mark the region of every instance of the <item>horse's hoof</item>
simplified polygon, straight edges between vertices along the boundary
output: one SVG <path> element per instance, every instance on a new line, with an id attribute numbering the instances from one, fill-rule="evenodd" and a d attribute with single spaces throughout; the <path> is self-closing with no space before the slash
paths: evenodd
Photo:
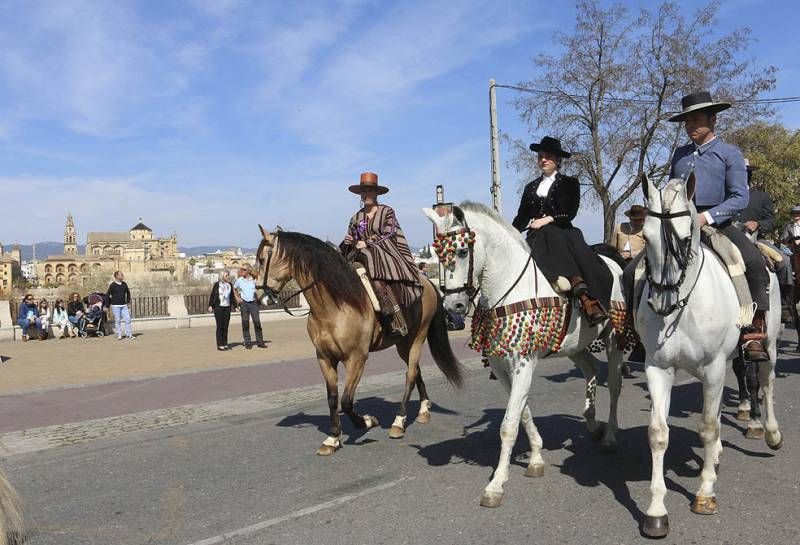
<path id="1" fill-rule="evenodd" d="M 323 444 L 317 449 L 316 454 L 320 456 L 330 456 L 334 454 L 341 446 L 337 446 L 327 445 Z"/>
<path id="2" fill-rule="evenodd" d="M 525 475 L 527 477 L 535 478 L 539 478 L 544 476 L 545 468 L 545 464 L 534 464 L 528 466 L 526 470 Z"/>
<path id="3" fill-rule="evenodd" d="M 782 434 L 778 433 L 779 437 L 779 439 L 776 443 L 772 443 L 771 444 L 770 439 L 769 435 L 766 439 L 767 446 L 772 450 L 776 451 L 781 449 L 782 448 L 784 443 L 784 439 Z"/>
<path id="4" fill-rule="evenodd" d="M 708 497 L 696 496 L 691 505 L 691 511 L 696 514 L 705 515 L 713 515 L 718 513 L 718 504 L 715 496 Z"/>
<path id="5" fill-rule="evenodd" d="M 402 427 L 396 426 L 393 425 L 390 429 L 389 433 L 389 437 L 395 439 L 403 438 L 404 436 L 404 430 Z"/>
<path id="6" fill-rule="evenodd" d="M 492 508 L 496 508 L 501 506 L 502 503 L 503 493 L 484 492 L 481 499 L 480 504 L 483 507 Z"/>
<path id="7" fill-rule="evenodd" d="M 595 442 L 600 441 L 604 435 L 605 431 L 605 423 L 598 423 L 594 430 L 590 431 L 591 440 Z"/>
<path id="8" fill-rule="evenodd" d="M 750 412 L 749 410 L 739 409 L 737 412 L 736 419 L 742 421 L 749 421 L 750 419 Z"/>
<path id="9" fill-rule="evenodd" d="M 756 439 L 760 440 L 765 438 L 765 431 L 763 427 L 748 427 L 746 432 L 745 437 L 749 439 Z"/>
<path id="10" fill-rule="evenodd" d="M 669 522 L 668 515 L 664 515 L 660 516 L 645 516 L 642 526 L 641 532 L 645 537 L 657 539 L 666 537 L 669 532 Z"/>
<path id="11" fill-rule="evenodd" d="M 365 425 L 365 429 L 370 429 L 374 427 L 379 427 L 379 421 L 376 416 L 364 415 L 363 418 Z"/>
<path id="12" fill-rule="evenodd" d="M 430 412 L 426 412 L 424 413 L 419 413 L 415 420 L 418 423 L 422 424 L 429 423 L 431 418 L 431 416 Z"/>
<path id="13" fill-rule="evenodd" d="M 618 445 L 616 441 L 605 441 L 601 443 L 600 448 L 601 452 L 609 454 L 617 453 Z"/>

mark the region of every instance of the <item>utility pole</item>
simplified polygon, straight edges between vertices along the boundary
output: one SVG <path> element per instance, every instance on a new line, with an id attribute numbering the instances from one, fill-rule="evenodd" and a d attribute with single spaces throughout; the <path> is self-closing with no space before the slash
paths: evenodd
<path id="1" fill-rule="evenodd" d="M 492 196 L 492 206 L 498 213 L 502 214 L 501 198 L 501 185 L 499 169 L 499 154 L 498 131 L 497 113 L 496 104 L 496 83 L 494 79 L 489 79 L 489 86 L 490 118 L 490 137 L 491 159 L 491 170 L 492 182 L 490 191 Z"/>

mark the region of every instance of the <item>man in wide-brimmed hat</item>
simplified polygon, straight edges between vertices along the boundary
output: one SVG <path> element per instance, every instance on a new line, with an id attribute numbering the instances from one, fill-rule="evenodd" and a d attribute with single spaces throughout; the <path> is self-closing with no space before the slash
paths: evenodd
<path id="1" fill-rule="evenodd" d="M 670 177 L 688 180 L 690 174 L 695 173 L 696 185 L 694 197 L 700 226 L 711 225 L 726 235 L 740 251 L 745 265 L 745 274 L 756 309 L 751 328 L 747 328 L 744 338 L 744 356 L 751 361 L 765 361 L 769 359 L 764 344 L 766 337 L 765 314 L 769 307 L 768 293 L 769 278 L 760 253 L 754 244 L 734 223 L 734 218 L 747 206 L 749 199 L 746 165 L 740 149 L 723 141 L 714 134 L 717 113 L 730 108 L 730 103 L 714 101 L 708 91 L 701 91 L 684 96 L 682 100 L 682 111 L 670 118 L 671 122 L 684 122 L 686 132 L 692 142 L 677 149 L 672 158 Z"/>
<path id="2" fill-rule="evenodd" d="M 749 160 L 744 158 L 747 174 L 747 180 L 749 188 L 749 201 L 747 206 L 737 215 L 736 220 L 741 223 L 744 229 L 749 233 L 755 233 L 762 235 L 772 232 L 775 227 L 775 219 L 774 202 L 771 196 L 764 191 L 752 188 L 752 173 L 759 168 L 750 164 Z"/>
<path id="3" fill-rule="evenodd" d="M 645 249 L 645 241 L 642 230 L 647 213 L 647 209 L 643 206 L 639 205 L 633 205 L 624 214 L 629 218 L 629 222 L 624 222 L 618 225 L 614 234 L 613 243 L 617 251 L 626 262 L 629 262 Z"/>

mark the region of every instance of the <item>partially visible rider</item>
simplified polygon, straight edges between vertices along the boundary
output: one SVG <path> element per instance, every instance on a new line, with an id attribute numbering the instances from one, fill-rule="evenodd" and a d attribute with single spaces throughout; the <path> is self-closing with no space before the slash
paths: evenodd
<path id="1" fill-rule="evenodd" d="M 767 361 L 768 357 L 764 342 L 766 338 L 765 314 L 769 307 L 768 290 L 769 276 L 759 251 L 749 238 L 735 226 L 733 220 L 739 212 L 747 207 L 749 198 L 746 166 L 741 151 L 736 147 L 723 141 L 714 134 L 717 113 L 729 108 L 729 103 L 713 101 L 709 92 L 701 91 L 682 97 L 682 111 L 668 120 L 674 122 L 685 122 L 685 131 L 693 143 L 677 148 L 672 158 L 670 178 L 678 177 L 687 180 L 691 173 L 695 172 L 696 184 L 694 199 L 697 210 L 699 226 L 709 225 L 723 233 L 740 250 L 745 266 L 745 275 L 756 309 L 751 326 L 744 329 L 743 348 L 745 358 L 751 361 Z"/>
<path id="2" fill-rule="evenodd" d="M 560 140 L 546 135 L 540 142 L 531 144 L 530 149 L 538 154 L 538 164 L 543 174 L 525 186 L 517 214 L 513 221 L 513 226 L 520 231 L 527 231 L 527 238 L 535 263 L 550 283 L 556 283 L 559 277 L 563 277 L 569 281 L 572 295 L 580 301 L 582 313 L 590 325 L 599 324 L 608 317 L 607 309 L 609 304 L 613 280 L 610 270 L 601 259 L 586 243 L 580 230 L 571 223 L 577 214 L 580 202 L 580 188 L 577 178 L 566 176 L 558 172 L 562 159 L 571 157 L 571 153 L 562 149 Z"/>
<path id="3" fill-rule="evenodd" d="M 389 337 L 403 337 L 409 332 L 401 309 L 410 306 L 422 295 L 421 277 L 405 238 L 392 208 L 378 203 L 378 196 L 387 193 L 389 189 L 378 184 L 378 175 L 370 172 L 361 173 L 359 184 L 350 186 L 348 190 L 361 196 L 362 208 L 351 217 L 347 233 L 339 248 L 347 258 L 362 263 L 375 289 L 381 311 L 382 325 Z"/>

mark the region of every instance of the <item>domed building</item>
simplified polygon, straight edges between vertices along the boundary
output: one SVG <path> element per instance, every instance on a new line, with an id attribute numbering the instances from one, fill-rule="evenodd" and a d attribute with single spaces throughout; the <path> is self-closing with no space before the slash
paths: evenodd
<path id="1" fill-rule="evenodd" d="M 152 276 L 181 282 L 185 278 L 186 268 L 186 260 L 177 250 L 177 236 L 174 232 L 170 237 L 154 238 L 152 229 L 140 222 L 126 232 L 88 232 L 84 255 L 78 254 L 77 235 L 72 215 L 68 213 L 64 233 L 64 252 L 60 255 L 52 255 L 36 264 L 38 280 L 46 286 L 82 285 L 89 276 L 111 276 L 115 270 L 120 270 L 131 278 Z"/>

